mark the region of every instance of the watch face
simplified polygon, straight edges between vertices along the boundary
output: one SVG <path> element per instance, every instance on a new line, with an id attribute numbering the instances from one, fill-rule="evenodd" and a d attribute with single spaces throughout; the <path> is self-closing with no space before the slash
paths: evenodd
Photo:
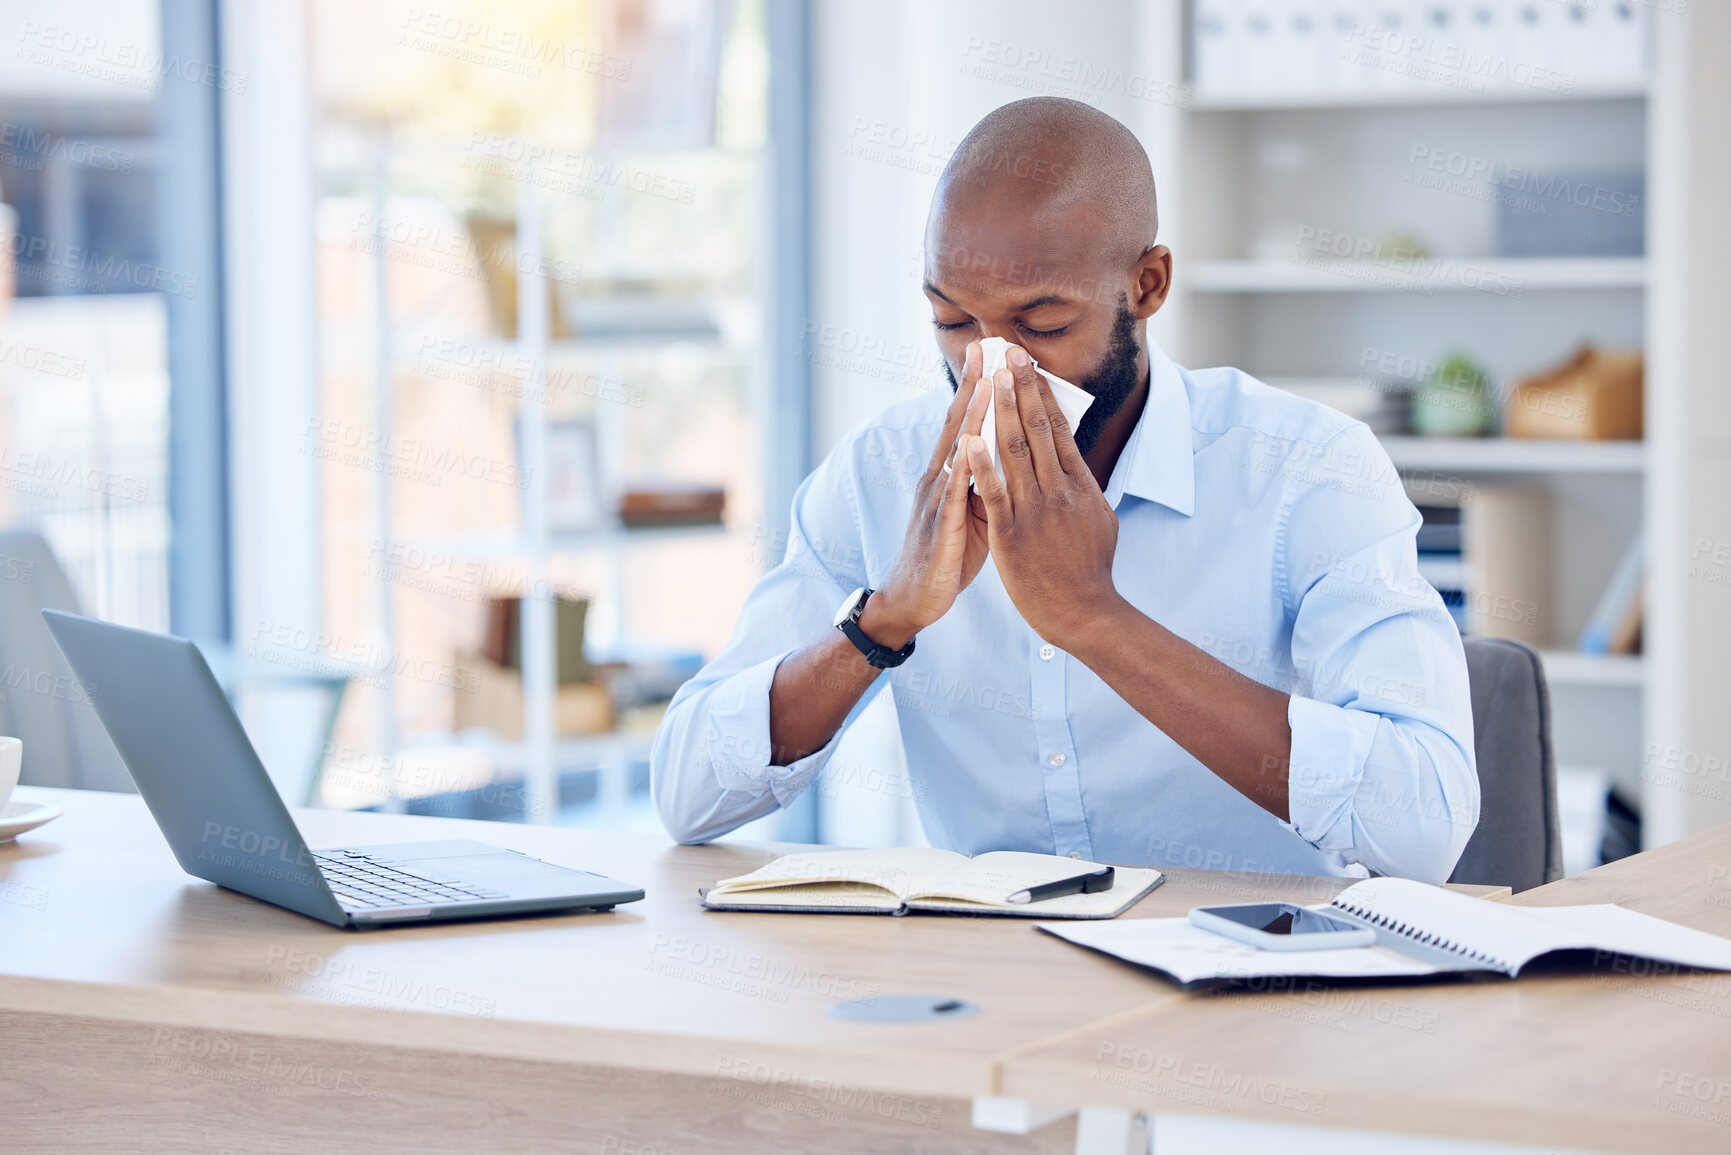
<path id="1" fill-rule="evenodd" d="M 864 587 L 860 587 L 851 593 L 841 606 L 834 619 L 834 623 L 837 627 L 850 618 L 866 591 Z"/>

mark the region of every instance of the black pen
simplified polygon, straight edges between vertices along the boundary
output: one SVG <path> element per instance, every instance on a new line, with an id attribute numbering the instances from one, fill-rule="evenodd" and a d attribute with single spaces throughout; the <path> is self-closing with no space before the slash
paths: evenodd
<path id="1" fill-rule="evenodd" d="M 1115 869 L 1109 865 L 1095 871 L 1069 878 L 1041 884 L 1012 893 L 1005 901 L 1011 904 L 1026 904 L 1079 893 L 1097 893 L 1112 889 L 1115 879 Z"/>

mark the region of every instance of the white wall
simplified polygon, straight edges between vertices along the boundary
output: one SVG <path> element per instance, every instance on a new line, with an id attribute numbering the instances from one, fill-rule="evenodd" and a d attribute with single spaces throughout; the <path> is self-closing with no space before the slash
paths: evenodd
<path id="1" fill-rule="evenodd" d="M 1665 13 L 1655 23 L 1655 79 L 1648 113 L 1654 141 L 1648 216 L 1651 281 L 1649 297 L 1648 439 L 1672 450 L 1653 455 L 1647 504 L 1649 577 L 1646 634 L 1650 669 L 1643 838 L 1647 846 L 1659 845 L 1731 820 L 1731 568 L 1724 560 L 1731 544 L 1731 395 L 1724 368 L 1731 359 L 1731 296 L 1723 274 L 1731 251 L 1731 226 L 1724 211 L 1731 166 L 1731 83 L 1723 63 L 1731 34 L 1731 6 L 1703 4 Z"/>
<path id="2" fill-rule="evenodd" d="M 813 360 L 814 461 L 826 454 L 839 437 L 886 407 L 928 389 L 947 389 L 920 283 L 922 238 L 929 202 L 944 164 L 960 139 L 987 111 L 1028 95 L 1059 95 L 1090 102 L 1127 123 L 1151 150 L 1165 218 L 1174 211 L 1162 161 L 1176 155 L 1180 47 L 1162 34 L 1176 24 L 1171 0 L 944 0 L 814 4 L 812 159 L 813 168 L 814 298 L 804 347 Z M 823 789 L 825 839 L 857 845 L 908 843 L 918 834 L 911 801 L 901 790 L 869 788 L 906 772 L 888 701 L 864 713 L 834 755 L 838 773 Z M 1163 341 L 1173 319 L 1162 317 L 1153 332 Z"/>
<path id="3" fill-rule="evenodd" d="M 1180 78 L 1181 47 L 1163 34 L 1177 23 L 1167 12 L 1178 0 L 1073 0 L 1059 5 L 1042 0 L 892 0 L 869 4 L 816 4 L 813 63 L 814 326 L 815 456 L 821 457 L 840 435 L 890 404 L 928 388 L 946 388 L 920 286 L 922 234 L 931 195 L 952 148 L 987 111 L 1028 95 L 1057 95 L 1083 100 L 1117 117 L 1138 133 L 1153 158 L 1164 216 L 1170 216 L 1176 181 L 1170 179 L 1178 127 L 1172 100 Z"/>
<path id="4" fill-rule="evenodd" d="M 317 630 L 321 622 L 318 463 L 304 449 L 304 431 L 319 412 L 311 121 L 313 106 L 308 55 L 308 15 L 303 0 L 275 0 L 267 5 L 228 0 L 220 11 L 225 64 L 248 79 L 244 89 L 224 92 L 225 300 L 230 412 L 233 609 L 237 648 L 243 653 L 263 622 Z M 299 804 L 319 752 L 325 690 L 283 691 L 242 699 L 241 712 L 260 756 L 287 797 Z"/>

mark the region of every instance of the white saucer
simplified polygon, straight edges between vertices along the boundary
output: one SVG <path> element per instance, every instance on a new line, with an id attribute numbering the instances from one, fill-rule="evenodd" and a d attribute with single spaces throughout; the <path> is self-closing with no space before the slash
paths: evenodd
<path id="1" fill-rule="evenodd" d="M 5 843 L 60 816 L 63 812 L 62 808 L 54 805 L 23 802 L 12 802 L 0 808 L 0 843 Z"/>

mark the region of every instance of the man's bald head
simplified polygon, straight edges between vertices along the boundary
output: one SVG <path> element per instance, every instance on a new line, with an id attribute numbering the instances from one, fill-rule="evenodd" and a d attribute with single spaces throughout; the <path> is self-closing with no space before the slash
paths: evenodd
<path id="1" fill-rule="evenodd" d="M 968 341 L 999 336 L 1024 347 L 1045 369 L 1090 391 L 1096 399 L 1076 437 L 1084 455 L 1109 423 L 1134 420 L 1118 417 L 1147 375 L 1145 320 L 1163 304 L 1170 286 L 1171 264 L 1169 250 L 1155 244 L 1158 222 L 1153 175 L 1147 154 L 1127 127 L 1097 109 L 1073 100 L 1038 96 L 993 110 L 969 132 L 943 171 L 927 223 L 924 287 L 952 383 L 959 381 Z"/>
<path id="2" fill-rule="evenodd" d="M 1119 249 L 1136 256 L 1155 244 L 1158 226 L 1156 190 L 1149 158 L 1132 132 L 1117 120 L 1085 103 L 1057 97 L 1034 97 L 1006 104 L 986 115 L 965 137 L 946 166 L 933 203 L 931 225 L 950 213 L 974 213 L 1002 206 L 1029 220 L 1088 218 Z"/>

